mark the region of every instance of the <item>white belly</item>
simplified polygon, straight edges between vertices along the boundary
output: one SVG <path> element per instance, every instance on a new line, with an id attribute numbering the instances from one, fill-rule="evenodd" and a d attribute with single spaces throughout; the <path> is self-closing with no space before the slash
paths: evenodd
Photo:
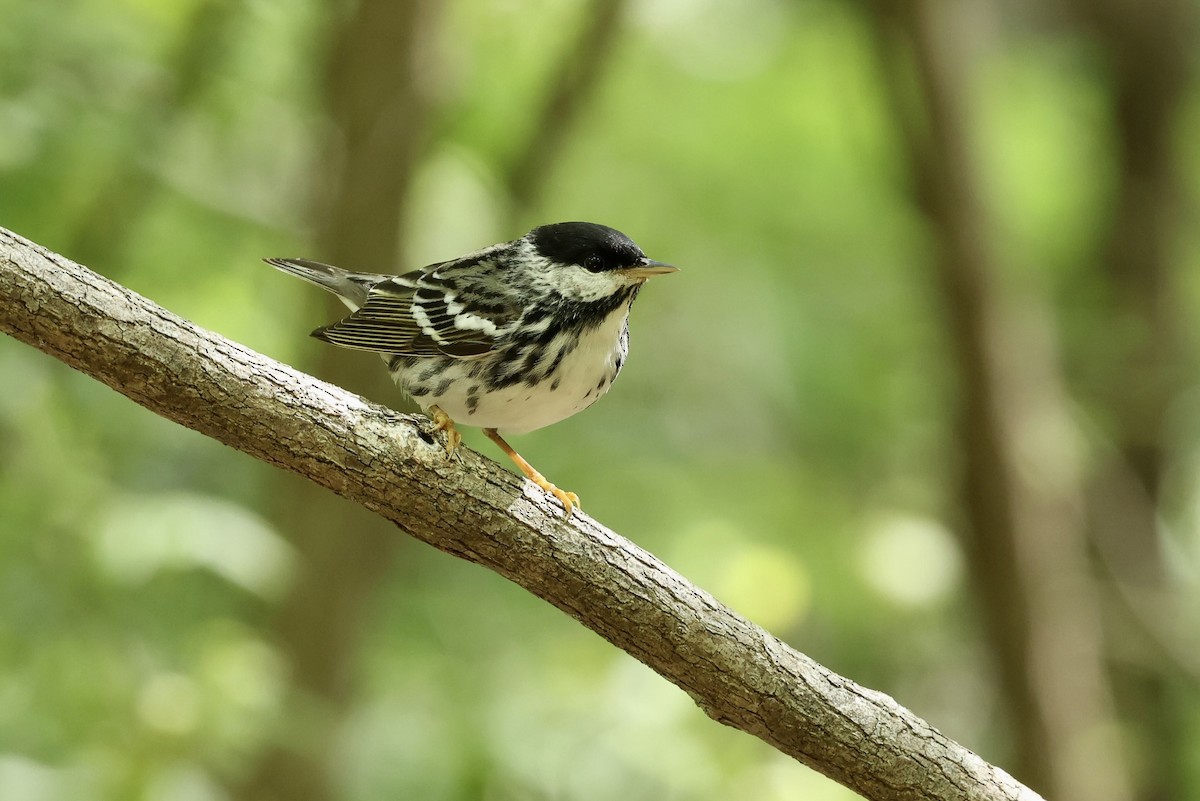
<path id="1" fill-rule="evenodd" d="M 436 404 L 458 424 L 495 429 L 516 434 L 532 431 L 560 421 L 588 407 L 607 392 L 623 362 L 626 350 L 623 338 L 628 312 L 627 306 L 616 311 L 597 328 L 581 335 L 575 348 L 562 359 L 557 370 L 547 379 L 532 387 L 521 380 L 508 387 L 478 393 L 474 404 L 469 398 L 469 388 L 481 382 L 467 377 L 472 363 L 466 360 L 446 370 L 440 378 L 451 379 L 442 394 L 434 393 L 415 399 L 424 409 Z M 543 360 L 552 362 L 567 340 L 561 335 L 546 348 Z"/>

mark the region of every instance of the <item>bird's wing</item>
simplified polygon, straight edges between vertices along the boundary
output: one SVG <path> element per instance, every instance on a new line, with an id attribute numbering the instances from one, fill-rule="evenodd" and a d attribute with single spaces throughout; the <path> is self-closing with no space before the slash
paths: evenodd
<path id="1" fill-rule="evenodd" d="M 495 348 L 496 339 L 519 314 L 519 309 L 502 287 L 491 285 L 486 271 L 473 271 L 464 259 L 432 265 L 417 271 L 378 282 L 369 289 L 364 305 L 340 322 L 315 330 L 312 335 L 327 342 L 348 348 L 413 356 L 450 356 L 463 359 L 481 356 Z"/>

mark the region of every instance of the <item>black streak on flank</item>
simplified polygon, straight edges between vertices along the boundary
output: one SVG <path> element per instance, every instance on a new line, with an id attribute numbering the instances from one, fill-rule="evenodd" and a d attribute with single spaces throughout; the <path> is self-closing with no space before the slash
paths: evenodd
<path id="1" fill-rule="evenodd" d="M 477 410 L 480 401 L 479 394 L 480 386 L 476 384 L 470 387 L 467 394 L 466 403 L 469 415 L 473 415 Z"/>
<path id="2" fill-rule="evenodd" d="M 431 363 L 418 374 L 417 380 L 423 383 L 431 380 L 449 368 L 452 363 L 448 360 L 438 360 Z"/>
<path id="3" fill-rule="evenodd" d="M 553 375 L 557 372 L 567 352 L 567 347 L 560 347 L 554 359 L 546 371 L 546 377 Z M 552 389 L 556 388 L 558 384 L 557 378 Z"/>

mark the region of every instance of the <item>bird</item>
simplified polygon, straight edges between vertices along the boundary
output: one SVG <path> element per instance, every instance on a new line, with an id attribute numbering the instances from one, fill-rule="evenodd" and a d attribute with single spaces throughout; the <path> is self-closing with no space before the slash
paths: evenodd
<path id="1" fill-rule="evenodd" d="M 580 505 L 578 496 L 554 485 L 513 449 L 500 433 L 521 434 L 552 425 L 585 409 L 607 393 L 629 355 L 629 310 L 647 279 L 679 271 L 678 267 L 648 258 L 630 238 L 613 227 L 575 220 L 538 226 L 521 237 L 399 275 L 354 272 L 304 258 L 266 258 L 265 263 L 333 293 L 352 312 L 343 319 L 310 332 L 313 337 L 339 347 L 380 353 L 395 381 L 433 421 L 432 433 L 442 432 L 448 457 L 453 457 L 462 440 L 455 423 L 481 428 L 531 481 L 559 500 L 567 517 Z"/>

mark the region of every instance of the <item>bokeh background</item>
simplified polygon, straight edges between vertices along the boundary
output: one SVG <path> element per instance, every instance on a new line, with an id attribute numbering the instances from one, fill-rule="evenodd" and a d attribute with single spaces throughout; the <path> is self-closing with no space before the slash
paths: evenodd
<path id="1" fill-rule="evenodd" d="M 514 237 L 540 222 L 580 219 L 609 223 L 684 271 L 647 287 L 632 315 L 632 357 L 614 392 L 584 414 L 514 442 L 548 477 L 582 495 L 587 510 L 802 651 L 861 683 L 882 690 L 1055 801 L 1164 801 L 1200 797 L 1200 385 L 1198 381 L 1200 106 L 1196 77 L 1198 7 L 1190 0 L 1060 0 L 995 4 L 971 0 L 411 0 L 0 0 L 0 224 L 86 264 L 203 326 L 381 402 L 405 409 L 374 356 L 333 349 L 305 336 L 338 312 L 330 298 L 261 264 L 260 257 L 306 255 L 362 270 L 401 271 Z M 490 573 L 432 550 L 327 493 L 157 417 L 31 348 L 0 338 L 0 798 L 17 801 L 154 800 L 848 799 L 852 794 L 748 736 L 713 724 L 678 690 L 558 612 Z M 477 431 L 466 442 L 504 461 Z"/>

